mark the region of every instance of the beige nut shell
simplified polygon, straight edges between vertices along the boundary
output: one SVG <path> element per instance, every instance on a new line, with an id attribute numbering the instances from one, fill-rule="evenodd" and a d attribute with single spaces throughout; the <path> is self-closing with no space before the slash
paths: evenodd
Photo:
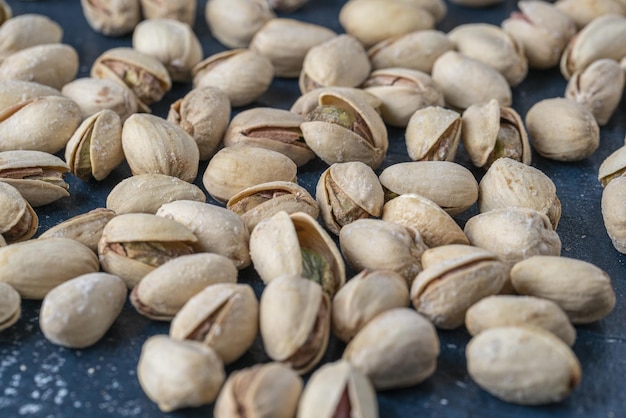
<path id="1" fill-rule="evenodd" d="M 608 235 L 615 249 L 621 253 L 626 253 L 626 214 L 625 207 L 623 203 L 626 196 L 626 177 L 618 177 L 608 183 L 602 193 L 601 206 L 604 225 Z"/>
<path id="2" fill-rule="evenodd" d="M 436 160 L 453 161 L 456 155 L 461 136 L 461 131 L 462 127 L 461 116 L 458 112 L 438 106 L 429 106 L 415 111 L 408 122 L 405 132 L 405 138 L 408 154 L 412 161 L 429 160 Z"/>
<path id="3" fill-rule="evenodd" d="M 5 329 L 9 328 L 17 322 L 21 316 L 21 296 L 12 286 L 4 282 L 0 282 L 0 332 Z"/>
<path id="4" fill-rule="evenodd" d="M 98 208 L 91 211 L 70 218 L 50 228 L 42 233 L 38 239 L 44 239 L 57 237 L 73 239 L 85 245 L 97 254 L 97 247 L 104 227 L 116 214 L 112 211 L 105 208 Z"/>
<path id="5" fill-rule="evenodd" d="M 36 233 L 39 223 L 38 216 L 32 207 L 22 196 L 16 188 L 4 182 L 0 182 L 0 233 L 8 244 L 29 240 Z"/>

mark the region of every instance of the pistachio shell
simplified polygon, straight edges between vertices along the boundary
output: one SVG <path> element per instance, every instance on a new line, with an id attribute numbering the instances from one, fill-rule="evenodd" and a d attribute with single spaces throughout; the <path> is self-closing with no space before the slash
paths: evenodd
<path id="1" fill-rule="evenodd" d="M 77 241 L 88 247 L 95 253 L 97 253 L 97 245 L 102 235 L 102 231 L 105 225 L 115 216 L 115 212 L 104 208 L 98 208 L 91 211 L 70 218 L 48 229 L 39 236 L 40 239 L 55 238 L 69 238 Z"/>
<path id="2" fill-rule="evenodd" d="M 4 24 L 6 21 L 12 17 L 12 10 L 10 6 L 3 0 L 0 0 L 0 25 Z"/>
<path id="3" fill-rule="evenodd" d="M 295 101 L 290 110 L 292 112 L 305 116 L 319 106 L 319 98 L 322 93 L 329 92 L 336 92 L 345 96 L 349 96 L 350 95 L 360 97 L 360 100 L 366 102 L 378 112 L 382 103 L 382 102 L 379 98 L 368 92 L 362 89 L 351 87 L 342 87 L 332 86 L 330 87 L 322 87 L 314 89 L 302 95 Z"/>
<path id="4" fill-rule="evenodd" d="M 247 47 L 255 33 L 258 32 L 264 23 L 276 17 L 267 1 L 260 0 L 209 0 L 206 5 L 204 17 L 212 35 L 220 42 L 229 48 L 238 48 Z"/>
<path id="5" fill-rule="evenodd" d="M 166 2 L 162 2 L 161 0 L 140 0 L 142 15 L 147 19 L 164 18 L 175 19 L 193 26 L 195 21 L 197 6 L 197 0 L 170 0 Z"/>
<path id="6" fill-rule="evenodd" d="M 102 110 L 107 109 L 111 110 L 118 114 L 123 123 L 129 116 L 137 112 L 137 103 L 133 92 L 125 86 L 108 79 L 101 79 L 89 77 L 85 77 L 71 81 L 63 86 L 62 90 L 62 94 L 76 102 L 80 109 L 84 119 Z"/>
<path id="7" fill-rule="evenodd" d="M 626 168 L 626 146 L 622 146 L 616 150 L 607 157 L 605 159 L 600 166 L 598 170 L 598 182 L 599 180 L 604 188 L 614 179 L 622 175 Z"/>
<path id="8" fill-rule="evenodd" d="M 23 198 L 18 189 L 4 182 L 0 182 L 0 233 L 8 244 L 29 240 L 36 232 L 39 222 L 38 216 L 29 203 Z"/>
<path id="9" fill-rule="evenodd" d="M 41 44 L 61 42 L 63 34 L 63 29 L 57 22 L 44 15 L 32 13 L 22 14 L 17 16 L 11 17 L 10 9 L 3 0 L 0 6 L 0 62 L 9 55 L 20 50 Z M 9 15 L 5 14 L 8 9 Z"/>
<path id="10" fill-rule="evenodd" d="M 0 81 L 0 112 L 19 103 L 28 101 L 35 98 L 45 96 L 61 96 L 61 92 L 54 88 L 39 83 L 28 81 L 18 80 Z"/>
<path id="11" fill-rule="evenodd" d="M 622 177 L 618 177 L 608 183 L 602 193 L 601 207 L 604 225 L 608 235 L 615 249 L 621 253 L 626 253 L 626 213 L 624 210 L 625 207 L 623 203 L 626 196 L 626 179 Z"/>
<path id="12" fill-rule="evenodd" d="M 430 106 L 418 110 L 411 116 L 406 127 L 405 136 L 407 151 L 410 158 L 415 161 L 426 160 L 435 160 L 454 161 L 460 140 L 462 127 L 461 116 L 458 112 L 438 106 Z"/>
<path id="13" fill-rule="evenodd" d="M 21 315 L 21 299 L 20 295 L 13 287 L 6 283 L 0 281 L 0 332 L 3 330 L 8 328 L 15 324 L 19 319 Z"/>
<path id="14" fill-rule="evenodd" d="M 88 0 L 81 0 L 82 11 L 88 24 L 94 31 L 109 36 L 122 36 L 132 31 L 141 18 L 140 2 L 136 0 L 119 0 L 103 2 L 95 2 Z"/>
<path id="15" fill-rule="evenodd" d="M 598 17 L 609 14 L 624 15 L 626 12 L 624 5 L 620 0 L 559 0 L 554 3 L 554 7 L 569 17 L 575 24 L 578 29 L 582 29 Z"/>

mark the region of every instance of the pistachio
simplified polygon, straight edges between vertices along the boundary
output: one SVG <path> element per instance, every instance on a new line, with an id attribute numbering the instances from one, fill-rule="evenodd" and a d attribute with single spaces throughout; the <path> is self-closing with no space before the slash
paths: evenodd
<path id="1" fill-rule="evenodd" d="M 21 298 L 19 293 L 10 285 L 0 281 L 0 332 L 14 325 L 21 317 Z"/>
<path id="2" fill-rule="evenodd" d="M 626 179 L 622 177 L 617 177 L 608 183 L 602 192 L 601 207 L 604 225 L 608 235 L 615 249 L 621 253 L 626 253 L 626 214 L 623 203 L 626 196 Z"/>
<path id="3" fill-rule="evenodd" d="M 102 110 L 107 109 L 111 110 L 118 114 L 122 122 L 123 122 L 131 115 L 137 112 L 137 103 L 131 90 L 125 86 L 108 79 L 101 79 L 86 77 L 73 80 L 63 86 L 62 90 L 62 94 L 76 102 L 80 109 L 84 119 Z"/>
<path id="4" fill-rule="evenodd" d="M 427 161 L 453 161 L 456 155 L 461 135 L 462 125 L 461 116 L 458 112 L 438 106 L 429 106 L 418 110 L 411 116 L 406 127 L 405 137 L 408 155 L 414 161 L 426 160 Z"/>
<path id="5" fill-rule="evenodd" d="M 319 98 L 322 93 L 331 92 L 336 92 L 345 96 L 357 96 L 357 100 L 365 101 L 379 113 L 382 102 L 378 97 L 359 88 L 349 87 L 334 87 L 323 87 L 314 89 L 302 95 L 295 101 L 290 110 L 290 111 L 298 114 L 304 116 L 308 115 L 312 111 L 319 105 Z"/>
<path id="6" fill-rule="evenodd" d="M 12 10 L 10 6 L 3 0 L 0 0 L 0 25 L 4 24 L 8 20 L 12 17 Z"/>
<path id="7" fill-rule="evenodd" d="M 90 248 L 93 252 L 97 254 L 97 245 L 102 235 L 102 231 L 105 225 L 115 216 L 115 212 L 104 208 L 98 208 L 93 210 L 70 218 L 50 228 L 42 233 L 39 237 L 40 239 L 55 238 L 67 238 L 72 239 Z"/>
<path id="8" fill-rule="evenodd" d="M 609 14 L 622 15 L 626 13 L 623 2 L 619 0 L 558 0 L 554 3 L 554 7 L 572 19 L 578 29 L 582 29 L 590 23 L 596 18 Z"/>
<path id="9" fill-rule="evenodd" d="M 0 6 L 0 62 L 13 53 L 33 46 L 50 43 L 56 43 L 61 42 L 63 34 L 63 28 L 55 21 L 46 16 L 34 13 L 24 14 L 12 17 L 10 14 L 5 14 L 8 6 L 3 0 Z"/>
<path id="10" fill-rule="evenodd" d="M 267 1 L 263 0 L 209 0 L 206 5 L 205 10 L 205 20 L 213 36 L 221 43 L 229 48 L 244 48 L 248 46 L 255 33 L 258 32 L 264 23 L 276 17 Z"/>
<path id="11" fill-rule="evenodd" d="M 139 0 L 126 0 L 104 1 L 82 0 L 80 1 L 83 13 L 87 22 L 92 29 L 97 32 L 109 36 L 121 36 L 131 32 L 139 22 L 141 18 L 141 12 Z"/>
<path id="12" fill-rule="evenodd" d="M 0 182 L 0 232 L 7 244 L 11 244 L 15 242 L 25 241 L 31 238 L 36 232 L 39 222 L 38 216 L 29 203 L 23 198 L 18 189 L 9 184 L 4 182 Z"/>
<path id="13" fill-rule="evenodd" d="M 607 157 L 605 159 L 600 166 L 598 172 L 598 180 L 604 188 L 613 180 L 623 175 L 626 170 L 626 146 L 622 146 L 616 150 Z"/>
<path id="14" fill-rule="evenodd" d="M 144 18 L 149 19 L 165 18 L 178 20 L 193 26 L 195 21 L 197 6 L 197 0 L 170 0 L 166 1 L 158 0 L 140 0 L 141 10 Z"/>
<path id="15" fill-rule="evenodd" d="M 2 112 L 8 108 L 33 99 L 44 96 L 61 96 L 61 92 L 54 88 L 39 83 L 28 81 L 18 80 L 0 81 L 0 112 Z"/>

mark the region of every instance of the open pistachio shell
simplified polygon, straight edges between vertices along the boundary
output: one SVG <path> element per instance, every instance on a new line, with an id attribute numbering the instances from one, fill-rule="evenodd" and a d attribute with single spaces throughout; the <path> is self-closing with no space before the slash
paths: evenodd
<path id="1" fill-rule="evenodd" d="M 623 175 L 626 171 L 626 146 L 622 146 L 616 150 L 607 157 L 605 159 L 600 166 L 598 172 L 598 179 L 604 188 L 610 181 Z"/>
<path id="2" fill-rule="evenodd" d="M 436 161 L 440 160 L 447 161 L 453 161 L 456 155 L 461 135 L 462 125 L 461 116 L 458 112 L 438 106 L 430 106 L 418 110 L 412 115 L 408 122 L 405 133 L 405 137 L 408 155 L 413 161 L 430 160 Z"/>
<path id="3" fill-rule="evenodd" d="M 109 109 L 118 114 L 123 123 L 130 115 L 137 112 L 137 103 L 133 92 L 127 87 L 108 79 L 101 79 L 89 77 L 85 77 L 71 81 L 63 86 L 62 91 L 63 95 L 75 101 L 80 108 L 84 119 L 104 109 Z"/>
<path id="4" fill-rule="evenodd" d="M 39 224 L 38 216 L 31 206 L 22 196 L 16 188 L 4 182 L 0 182 L 0 233 L 8 244 L 29 240 L 35 233 Z"/>
<path id="5" fill-rule="evenodd" d="M 42 233 L 38 239 L 44 239 L 58 237 L 73 239 L 85 245 L 97 254 L 97 245 L 102 235 L 102 231 L 105 225 L 116 215 L 113 211 L 103 208 L 98 208 L 88 212 L 68 219 L 50 228 Z"/>
<path id="6" fill-rule="evenodd" d="M 300 96 L 294 103 L 289 111 L 305 116 L 319 106 L 319 96 L 323 93 L 330 91 L 334 91 L 346 95 L 351 95 L 359 97 L 361 100 L 366 102 L 379 113 L 382 102 L 379 98 L 370 93 L 360 88 L 331 86 L 332 87 L 322 87 L 314 89 Z"/>
<path id="7" fill-rule="evenodd" d="M 11 107 L 20 103 L 29 101 L 29 100 L 44 96 L 62 96 L 61 91 L 52 87 L 41 84 L 36 82 L 19 80 L 10 80 L 0 82 L 0 112 L 7 108 Z"/>
<path id="8" fill-rule="evenodd" d="M 63 29 L 57 22 L 44 15 L 32 13 L 24 14 L 12 17 L 10 8 L 3 0 L 0 4 L 0 62 L 9 55 L 20 50 L 41 44 L 61 42 L 63 34 Z"/>
<path id="9" fill-rule="evenodd" d="M 3 330 L 8 328 L 17 322 L 21 315 L 21 299 L 20 295 L 13 287 L 6 283 L 0 281 L 0 332 Z"/>

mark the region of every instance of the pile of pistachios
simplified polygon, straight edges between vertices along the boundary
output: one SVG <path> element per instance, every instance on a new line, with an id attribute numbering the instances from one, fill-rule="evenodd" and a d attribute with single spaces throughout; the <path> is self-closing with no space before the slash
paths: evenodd
<path id="1" fill-rule="evenodd" d="M 608 273 L 588 262 L 561 256 L 562 244 L 557 228 L 563 212 L 554 181 L 532 165 L 532 153 L 561 162 L 581 161 L 600 147 L 600 126 L 607 124 L 622 98 L 626 57 L 626 1 L 606 0 L 598 8 L 583 0 L 519 1 L 517 11 L 499 25 L 480 23 L 462 24 L 445 34 L 435 28 L 448 14 L 444 0 L 349 0 L 337 16 L 345 34 L 288 17 L 290 12 L 316 4 L 305 0 L 207 0 L 203 16 L 213 37 L 230 50 L 205 57 L 194 28 L 197 0 L 80 1 L 84 17 L 93 30 L 107 36 L 127 36 L 129 45 L 100 52 L 85 78 L 77 78 L 80 58 L 73 47 L 62 42 L 64 28 L 44 15 L 13 15 L 6 1 L 0 0 L 0 330 L 19 321 L 22 299 L 42 300 L 39 326 L 49 342 L 78 350 L 99 343 L 129 301 L 140 315 L 169 324 L 169 334 L 146 339 L 136 368 L 143 392 L 164 412 L 215 403 L 214 417 L 378 417 L 376 392 L 418 385 L 436 372 L 440 346 L 438 331 L 465 327 L 472 337 L 466 348 L 467 372 L 482 389 L 505 401 L 529 406 L 563 401 L 584 377 L 573 349 L 577 325 L 599 321 L 612 311 L 617 299 Z M 133 174 L 112 188 L 103 207 L 72 217 L 39 234 L 37 208 L 72 196 L 65 176 L 96 183 L 105 179 L 125 162 Z M 608 236 L 618 252 L 626 253 L 626 145 L 605 159 L 597 176 L 603 187 L 602 214 Z M 512 106 L 512 92 L 531 71 L 558 67 L 568 83 L 562 97 L 542 99 L 522 117 Z M 252 106 L 269 88 L 275 77 L 293 79 L 302 94 L 288 109 Z M 224 368 L 240 359 L 259 337 L 271 362 L 227 373 Z M 384 165 L 389 147 L 388 128 L 403 129 L 408 161 Z M 174 83 L 189 83 L 189 92 L 174 102 L 163 117 L 152 114 L 151 105 L 161 101 Z M 298 184 L 298 171 L 315 159 L 327 165 L 312 188 Z M 245 268 L 253 269 L 265 286 L 261 296 L 237 277 Z M 347 344 L 340 360 L 322 364 L 331 337 Z M 462 152 L 482 174 L 480 180 L 457 160 Z M 464 7 L 485 7 L 499 1 L 454 0 Z M 474 206 L 480 212 L 462 224 L 458 217 Z"/>

